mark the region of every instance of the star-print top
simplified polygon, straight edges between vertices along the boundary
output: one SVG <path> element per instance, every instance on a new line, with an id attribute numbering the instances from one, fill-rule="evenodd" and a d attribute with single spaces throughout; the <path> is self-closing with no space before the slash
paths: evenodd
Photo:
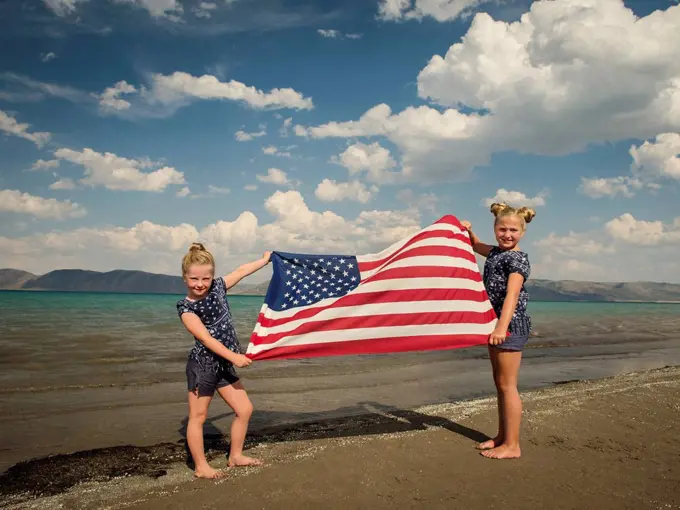
<path id="1" fill-rule="evenodd" d="M 512 335 L 519 336 L 529 335 L 531 328 L 531 319 L 527 312 L 527 307 L 529 296 L 524 284 L 529 278 L 531 267 L 528 256 L 525 252 L 508 250 L 504 251 L 494 246 L 487 257 L 483 274 L 483 281 L 491 303 L 499 319 L 507 291 L 507 285 L 510 274 L 519 273 L 525 278 L 521 288 L 516 308 L 510 323 L 509 330 Z"/>
<path id="2" fill-rule="evenodd" d="M 219 341 L 233 352 L 241 354 L 241 347 L 238 341 L 226 295 L 226 287 L 223 277 L 218 277 L 213 280 L 207 296 L 197 301 L 191 301 L 187 297 L 177 302 L 177 310 L 180 317 L 185 313 L 193 313 L 197 315 L 208 330 L 212 337 Z M 197 339 L 189 355 L 189 359 L 196 360 L 200 367 L 217 372 L 220 368 L 232 371 L 234 370 L 232 363 L 214 353 L 203 345 Z"/>

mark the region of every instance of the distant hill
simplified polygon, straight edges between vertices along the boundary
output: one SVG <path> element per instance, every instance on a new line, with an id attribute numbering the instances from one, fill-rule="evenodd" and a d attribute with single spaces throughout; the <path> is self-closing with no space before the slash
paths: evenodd
<path id="1" fill-rule="evenodd" d="M 28 272 L 12 269 L 0 269 L 0 290 L 70 291 L 122 293 L 141 293 L 182 294 L 186 292 L 186 286 L 180 277 L 168 275 L 128 270 L 116 270 L 108 272 L 103 272 L 75 269 L 56 270 L 40 276 Z M 256 285 L 248 284 L 240 284 L 230 290 L 232 294 L 265 295 L 268 286 L 268 282 Z"/>
<path id="2" fill-rule="evenodd" d="M 53 271 L 41 276 L 14 269 L 0 269 L 0 289 L 13 289 L 55 291 L 80 291 L 122 293 L 146 293 L 183 294 L 186 288 L 180 277 L 139 271 L 120 270 L 101 272 L 73 269 Z M 680 284 L 649 282 L 628 282 L 616 283 L 573 281 L 540 280 L 530 280 L 527 286 L 533 301 L 680 301 Z M 257 285 L 247 284 L 239 284 L 231 290 L 231 294 L 265 296 L 268 286 L 268 281 Z"/>
<path id="3" fill-rule="evenodd" d="M 13 269 L 0 269 L 0 289 L 20 289 L 30 280 L 36 278 L 36 275 L 25 271 Z"/>

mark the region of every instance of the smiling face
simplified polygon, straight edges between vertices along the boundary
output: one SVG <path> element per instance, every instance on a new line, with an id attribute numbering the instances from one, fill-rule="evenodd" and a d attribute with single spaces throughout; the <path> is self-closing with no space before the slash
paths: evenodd
<path id="1" fill-rule="evenodd" d="M 520 240 L 523 236 L 525 231 L 525 224 L 522 219 L 515 215 L 505 215 L 497 218 L 495 222 L 494 229 L 495 236 L 499 247 L 503 250 L 511 250 L 515 249 Z"/>
<path id="2" fill-rule="evenodd" d="M 214 276 L 214 266 L 207 264 L 200 265 L 196 264 L 189 267 L 183 277 L 188 289 L 188 297 L 195 300 L 205 297 L 210 289 Z"/>

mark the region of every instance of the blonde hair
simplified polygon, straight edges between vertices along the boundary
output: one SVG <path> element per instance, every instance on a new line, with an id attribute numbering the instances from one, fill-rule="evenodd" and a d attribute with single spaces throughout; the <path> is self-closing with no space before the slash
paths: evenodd
<path id="1" fill-rule="evenodd" d="M 509 216 L 515 216 L 521 219 L 523 228 L 524 229 L 526 228 L 526 224 L 530 223 L 536 214 L 534 209 L 526 207 L 515 208 L 503 203 L 494 203 L 490 206 L 490 210 L 497 220 L 502 217 Z"/>
<path id="2" fill-rule="evenodd" d="M 189 269 L 193 265 L 210 265 L 215 267 L 214 257 L 209 251 L 208 252 L 202 243 L 192 243 L 187 253 L 182 260 L 182 276 L 186 275 Z"/>

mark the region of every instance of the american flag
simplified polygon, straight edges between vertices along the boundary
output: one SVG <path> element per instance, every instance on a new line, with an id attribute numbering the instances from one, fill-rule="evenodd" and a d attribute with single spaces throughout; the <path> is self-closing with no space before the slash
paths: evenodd
<path id="1" fill-rule="evenodd" d="M 365 354 L 462 348 L 486 343 L 497 319 L 484 287 L 468 235 L 454 216 L 448 215 L 408 238 L 401 240 L 379 253 L 359 256 L 349 255 L 308 255 L 279 252 L 272 253 L 273 275 L 246 353 L 253 360 L 315 357 L 320 356 Z"/>

